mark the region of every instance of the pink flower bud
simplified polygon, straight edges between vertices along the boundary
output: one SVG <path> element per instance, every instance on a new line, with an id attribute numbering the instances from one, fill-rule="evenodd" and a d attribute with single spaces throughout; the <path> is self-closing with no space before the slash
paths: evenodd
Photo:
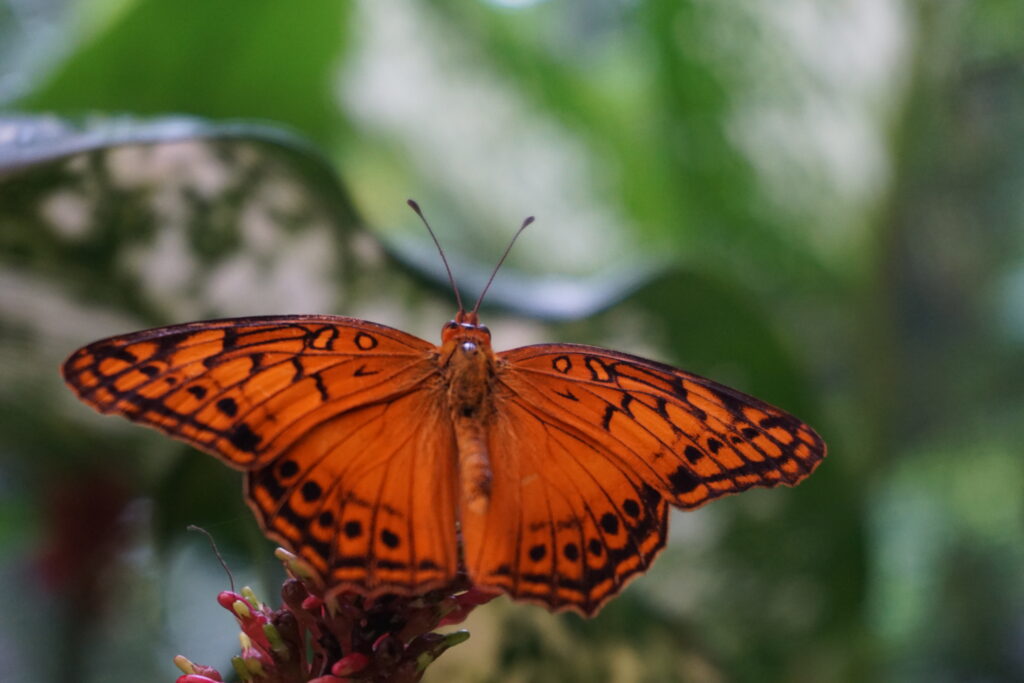
<path id="1" fill-rule="evenodd" d="M 182 655 L 176 655 L 173 660 L 176 666 L 187 675 L 196 675 L 205 680 L 212 680 L 218 682 L 223 680 L 218 670 L 211 666 L 197 664 Z M 197 681 L 187 681 L 184 683 L 200 683 Z"/>
<path id="2" fill-rule="evenodd" d="M 473 609 L 478 606 L 487 603 L 500 595 L 500 593 L 478 588 L 474 586 L 465 592 L 453 597 L 458 606 L 441 620 L 439 626 L 458 624 L 465 620 Z"/>
<path id="3" fill-rule="evenodd" d="M 301 605 L 303 609 L 313 613 L 318 613 L 323 605 L 323 600 L 316 596 L 310 595 L 303 599 Z"/>
<path id="4" fill-rule="evenodd" d="M 362 671 L 369 665 L 370 659 L 364 654 L 356 652 L 348 655 L 339 660 L 331 667 L 331 673 L 337 676 L 349 676 Z"/>
<path id="5" fill-rule="evenodd" d="M 230 611 L 231 611 L 234 603 L 239 600 L 245 601 L 242 595 L 233 591 L 221 591 L 217 597 L 217 601 L 221 606 Z"/>

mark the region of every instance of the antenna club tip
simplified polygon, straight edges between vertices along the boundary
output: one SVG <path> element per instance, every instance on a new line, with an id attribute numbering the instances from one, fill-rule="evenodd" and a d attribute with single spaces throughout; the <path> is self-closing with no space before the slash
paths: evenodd
<path id="1" fill-rule="evenodd" d="M 535 221 L 535 217 L 533 216 L 528 216 L 524 221 L 523 225 L 526 226 L 531 224 Z"/>
<path id="2" fill-rule="evenodd" d="M 412 209 L 418 213 L 422 212 L 421 211 L 419 205 L 414 199 L 407 199 L 407 203 Z"/>

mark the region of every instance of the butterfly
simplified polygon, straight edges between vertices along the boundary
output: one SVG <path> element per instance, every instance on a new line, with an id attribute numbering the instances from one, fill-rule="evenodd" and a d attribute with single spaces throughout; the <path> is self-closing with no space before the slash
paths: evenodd
<path id="1" fill-rule="evenodd" d="M 580 344 L 538 344 L 495 353 L 475 307 L 465 312 L 452 278 L 459 311 L 442 329 L 440 346 L 384 325 L 348 317 L 305 315 L 238 318 L 173 325 L 100 340 L 75 351 L 62 366 L 64 379 L 80 399 L 102 413 L 116 413 L 195 446 L 245 473 L 245 497 L 265 534 L 301 556 L 331 592 L 352 591 L 370 598 L 388 593 L 414 595 L 449 586 L 462 574 L 480 588 L 509 594 L 512 598 L 591 616 L 652 563 L 665 544 L 670 505 L 690 510 L 718 497 L 756 487 L 793 486 L 808 476 L 825 456 L 826 446 L 812 428 L 785 412 L 741 392 L 664 364 L 624 353 Z"/>

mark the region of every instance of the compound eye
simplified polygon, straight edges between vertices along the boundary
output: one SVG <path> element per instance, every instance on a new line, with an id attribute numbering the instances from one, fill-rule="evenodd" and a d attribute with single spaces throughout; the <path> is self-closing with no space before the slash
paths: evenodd
<path id="1" fill-rule="evenodd" d="M 479 327 L 480 330 L 489 335 L 491 333 L 490 332 L 489 328 L 485 325 L 480 324 Z"/>
<path id="2" fill-rule="evenodd" d="M 456 329 L 460 326 L 453 320 L 451 320 L 446 323 L 445 328 L 451 330 Z"/>

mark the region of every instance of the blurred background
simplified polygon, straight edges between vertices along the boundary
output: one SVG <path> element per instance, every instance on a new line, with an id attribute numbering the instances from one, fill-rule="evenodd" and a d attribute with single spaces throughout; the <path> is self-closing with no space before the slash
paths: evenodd
<path id="1" fill-rule="evenodd" d="M 740 388 L 800 415 L 825 437 L 831 454 L 799 488 L 748 492 L 672 518 L 669 545 L 655 566 L 591 621 L 498 600 L 472 614 L 470 643 L 449 651 L 427 672 L 427 681 L 1021 681 L 1024 673 L 1024 5 L 1019 0 L 779 0 L 764 3 L 699 0 L 390 0 L 220 3 L 196 0 L 0 0 L 0 581 L 0 680 L 13 682 L 173 680 L 175 653 L 225 670 L 238 647 L 235 622 L 214 600 L 227 581 L 205 539 L 184 529 L 198 523 L 214 534 L 237 578 L 272 603 L 281 572 L 240 497 L 240 477 L 213 459 L 123 420 L 97 416 L 62 386 L 58 364 L 78 346 L 115 333 L 203 318 L 270 313 L 336 313 L 372 319 L 435 340 L 455 307 L 433 246 L 403 200 L 415 196 L 430 218 L 470 301 L 523 217 L 537 215 L 497 279 L 483 312 L 498 349 L 550 340 L 598 344 L 659 359 Z"/>

